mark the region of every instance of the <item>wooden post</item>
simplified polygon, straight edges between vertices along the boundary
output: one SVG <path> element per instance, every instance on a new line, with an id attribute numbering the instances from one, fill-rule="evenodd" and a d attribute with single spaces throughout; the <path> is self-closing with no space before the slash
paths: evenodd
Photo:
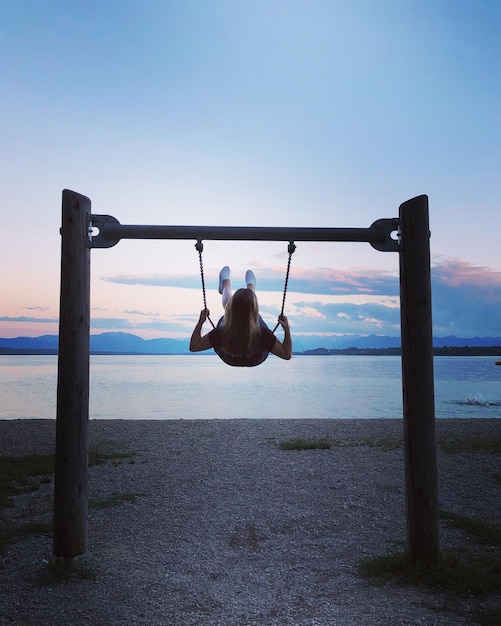
<path id="1" fill-rule="evenodd" d="M 434 390 L 432 322 L 428 197 L 422 195 L 406 202 L 400 206 L 399 213 L 401 231 L 400 254 L 400 289 L 401 311 L 402 367 L 407 525 L 408 550 L 413 558 L 424 560 L 436 558 L 439 552 L 438 507 Z"/>
<path id="2" fill-rule="evenodd" d="M 75 557 L 85 552 L 87 539 L 88 482 L 87 478 L 88 462 L 89 365 L 90 321 L 90 260 L 89 231 L 91 208 L 91 201 L 84 196 L 64 189 L 62 200 L 62 241 L 57 400 L 53 551 L 55 555 L 67 558 Z"/>

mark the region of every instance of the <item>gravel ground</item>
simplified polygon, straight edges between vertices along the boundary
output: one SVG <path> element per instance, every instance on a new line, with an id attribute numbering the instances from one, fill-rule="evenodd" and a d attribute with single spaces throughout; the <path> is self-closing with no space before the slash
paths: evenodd
<path id="1" fill-rule="evenodd" d="M 52 547 L 50 536 L 28 538 L 8 548 L 0 574 L 0 623 L 6 625 L 101 625 L 344 626 L 424 624 L 453 626 L 475 623 L 466 615 L 474 600 L 462 600 L 459 614 L 443 610 L 443 596 L 391 583 L 373 584 L 357 574 L 360 559 L 403 549 L 406 539 L 403 448 L 399 444 L 403 434 L 401 420 L 292 420 L 126 421 L 91 421 L 90 444 L 94 449 L 136 452 L 133 458 L 89 468 L 89 488 L 91 503 L 117 495 L 139 494 L 134 499 L 105 508 L 90 506 L 88 547 L 82 561 L 98 573 L 95 579 L 41 583 Z M 501 524 L 500 455 L 478 452 L 450 454 L 438 449 L 440 509 Z M 0 421 L 0 451 L 1 455 L 53 452 L 55 423 L 45 420 Z M 437 438 L 475 435 L 500 436 L 501 420 L 438 420 Z M 18 496 L 8 515 L 15 516 L 24 510 L 31 519 L 50 520 L 53 484 L 42 484 L 39 492 Z M 277 442 L 298 437 L 328 437 L 334 445 L 328 450 L 282 451 Z M 443 548 L 466 545 L 468 538 L 441 522 L 441 544 Z M 485 602 L 498 606 L 500 597 Z"/>

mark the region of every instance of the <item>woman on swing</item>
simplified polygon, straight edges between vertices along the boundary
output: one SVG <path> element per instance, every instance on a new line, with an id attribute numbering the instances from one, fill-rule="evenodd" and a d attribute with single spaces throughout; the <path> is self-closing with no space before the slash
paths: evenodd
<path id="1" fill-rule="evenodd" d="M 201 311 L 199 320 L 193 332 L 190 342 L 190 351 L 195 352 L 213 348 L 220 358 L 226 363 L 233 366 L 245 366 L 250 367 L 259 365 L 268 357 L 269 352 L 283 359 L 290 360 L 292 355 L 292 343 L 288 321 L 286 316 L 280 314 L 278 321 L 284 331 L 284 338 L 282 342 L 277 339 L 260 316 L 257 298 L 255 292 L 256 279 L 252 270 L 247 270 L 245 278 L 247 288 L 238 289 L 232 296 L 230 276 L 230 268 L 226 266 L 220 271 L 219 282 L 219 292 L 222 296 L 222 303 L 225 310 L 224 316 L 220 319 L 215 329 L 202 336 L 201 332 L 203 324 L 210 314 L 209 310 L 205 309 Z"/>

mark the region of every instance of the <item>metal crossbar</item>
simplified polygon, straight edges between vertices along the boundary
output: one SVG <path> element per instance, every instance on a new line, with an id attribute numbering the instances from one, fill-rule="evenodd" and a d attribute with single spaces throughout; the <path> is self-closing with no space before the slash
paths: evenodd
<path id="1" fill-rule="evenodd" d="M 377 250 L 397 252 L 399 248 L 399 240 L 391 235 L 399 230 L 399 218 L 386 218 L 377 220 L 368 228 L 306 228 L 300 227 L 202 226 L 123 225 L 111 215 L 90 215 L 90 248 L 107 248 L 115 246 L 121 239 L 191 239 L 199 241 L 204 240 L 243 240 L 266 241 L 305 241 L 328 242 L 342 241 L 357 242 L 367 242 Z M 98 234 L 93 234 L 94 230 L 98 230 Z"/>

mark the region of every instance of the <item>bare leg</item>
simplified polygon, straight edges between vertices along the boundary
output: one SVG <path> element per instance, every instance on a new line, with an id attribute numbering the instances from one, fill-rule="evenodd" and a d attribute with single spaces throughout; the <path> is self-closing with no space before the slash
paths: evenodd
<path id="1" fill-rule="evenodd" d="M 231 289 L 230 273 L 230 269 L 227 265 L 221 269 L 219 277 L 219 293 L 222 294 L 222 303 L 223 307 L 225 307 L 232 294 Z"/>
<path id="2" fill-rule="evenodd" d="M 227 303 L 231 297 L 232 293 L 231 287 L 231 283 L 230 279 L 224 279 L 222 282 L 222 304 L 225 309 Z"/>

